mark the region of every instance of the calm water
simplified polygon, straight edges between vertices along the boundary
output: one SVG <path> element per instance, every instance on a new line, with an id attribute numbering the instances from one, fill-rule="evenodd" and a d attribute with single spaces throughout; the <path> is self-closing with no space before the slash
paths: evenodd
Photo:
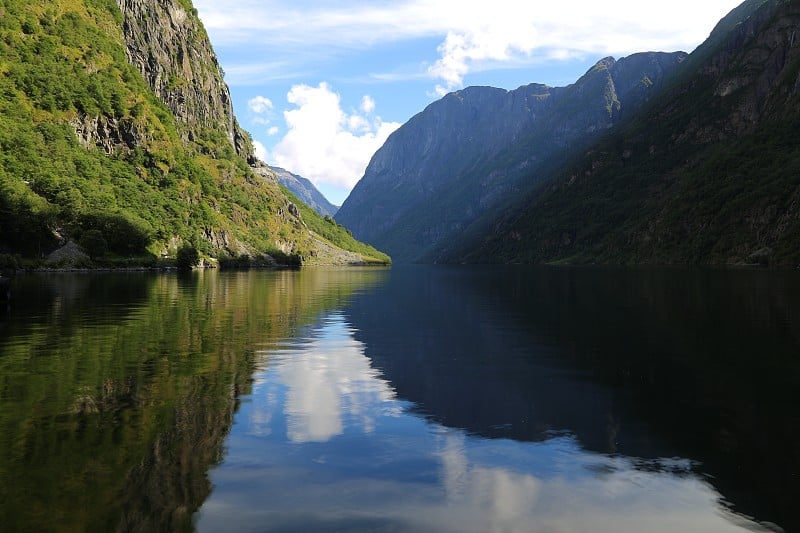
<path id="1" fill-rule="evenodd" d="M 397 267 L 391 270 L 363 269 L 196 273 L 182 278 L 172 274 L 36 275 L 15 278 L 11 303 L 0 302 L 0 531 L 362 531 L 703 532 L 800 530 L 796 507 L 800 497 L 800 272 L 515 268 Z"/>

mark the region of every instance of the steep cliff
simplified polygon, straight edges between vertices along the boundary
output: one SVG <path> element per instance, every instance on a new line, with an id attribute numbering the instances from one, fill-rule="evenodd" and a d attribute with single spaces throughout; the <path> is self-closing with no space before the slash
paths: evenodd
<path id="1" fill-rule="evenodd" d="M 441 261 L 543 262 L 548 261 L 624 263 L 712 263 L 798 265 L 800 258 L 800 138 L 796 126 L 800 118 L 800 44 L 796 30 L 800 24 L 800 6 L 794 1 L 750 0 L 722 20 L 706 42 L 692 54 L 678 80 L 635 119 L 567 166 L 548 186 L 525 198 L 506 214 L 481 221 L 436 258 Z"/>
<path id="2" fill-rule="evenodd" d="M 617 60 L 606 58 L 600 61 L 577 82 L 567 87 L 556 88 L 534 83 L 512 91 L 488 87 L 471 87 L 448 95 L 428 107 L 393 134 L 371 160 L 364 176 L 336 215 L 336 219 L 352 230 L 356 237 L 390 251 L 395 260 L 413 261 L 446 242 L 478 217 L 532 186 L 553 162 L 565 152 L 581 147 L 643 104 L 658 87 L 685 60 L 686 54 L 645 53 Z"/>
<path id="3" fill-rule="evenodd" d="M 0 0 L 0 235 L 0 254 L 19 254 L 35 260 L 72 241 L 87 249 L 94 263 L 153 262 L 158 256 L 171 256 L 181 244 L 193 245 L 205 255 L 221 258 L 258 256 L 269 262 L 320 262 L 322 257 L 350 262 L 353 254 L 330 254 L 338 247 L 308 227 L 340 232 L 339 227 L 312 212 L 302 216 L 271 171 L 253 157 L 251 141 L 237 124 L 220 67 L 196 12 L 188 0 L 89 0 L 83 2 Z"/>
<path id="4" fill-rule="evenodd" d="M 224 131 L 229 141 L 239 155 L 255 163 L 252 145 L 248 137 L 240 128 L 234 114 L 229 90 L 223 79 L 223 72 L 195 9 L 187 1 L 129 0 L 117 0 L 123 19 L 122 26 L 127 57 L 149 84 L 156 96 L 169 107 L 179 123 L 182 136 L 185 140 L 214 140 L 213 132 Z"/>

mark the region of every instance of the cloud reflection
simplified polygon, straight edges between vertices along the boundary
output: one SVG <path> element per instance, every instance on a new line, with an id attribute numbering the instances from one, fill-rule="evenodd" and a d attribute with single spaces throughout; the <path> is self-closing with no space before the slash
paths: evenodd
<path id="1" fill-rule="evenodd" d="M 687 471 L 638 470 L 636 460 L 584 452 L 573 438 L 560 438 L 550 442 L 528 444 L 528 453 L 541 456 L 534 461 L 553 466 L 567 452 L 571 458 L 549 471 L 546 467 L 539 476 L 490 463 L 507 460 L 503 454 L 488 453 L 461 432 L 450 429 L 441 442 L 442 481 L 445 491 L 446 504 L 402 512 L 407 516 L 425 517 L 417 526 L 425 529 L 446 530 L 516 532 L 599 532 L 644 531 L 655 533 L 678 531 L 715 532 L 761 530 L 757 525 L 726 511 L 719 503 L 719 496 L 709 484 Z M 499 441 L 500 447 L 508 448 L 506 453 L 513 456 L 520 450 L 521 444 Z"/>
<path id="2" fill-rule="evenodd" d="M 690 460 L 674 459 L 644 463 L 634 458 L 605 455 L 584 450 L 574 436 L 563 434 L 543 442 L 521 442 L 508 439 L 485 439 L 414 416 L 372 365 L 343 317 L 335 314 L 288 347 L 265 353 L 266 365 L 238 416 L 246 418 L 246 430 L 232 430 L 225 461 L 213 473 L 214 492 L 201 511 L 197 530 L 261 531 L 267 523 L 271 529 L 338 530 L 385 529 L 402 531 L 571 532 L 724 532 L 760 530 L 758 525 L 727 511 L 713 487 L 693 472 Z"/>
<path id="3" fill-rule="evenodd" d="M 273 387 L 267 387 L 263 409 L 254 410 L 251 420 L 254 432 L 265 431 L 258 421 L 271 420 L 274 410 L 281 410 L 286 419 L 288 439 L 294 443 L 325 442 L 343 433 L 346 424 L 368 434 L 375 430 L 375 413 L 381 413 L 396 396 L 386 381 L 381 378 L 364 354 L 363 345 L 352 338 L 342 316 L 333 315 L 301 345 L 270 354 L 270 363 L 275 373 L 273 383 L 280 383 L 285 390 L 285 397 L 276 393 Z"/>

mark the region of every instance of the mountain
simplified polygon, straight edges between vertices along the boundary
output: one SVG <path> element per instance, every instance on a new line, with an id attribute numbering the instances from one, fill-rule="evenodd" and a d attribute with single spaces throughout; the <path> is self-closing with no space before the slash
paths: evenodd
<path id="1" fill-rule="evenodd" d="M 355 242 L 345 229 L 310 212 L 303 214 L 280 186 L 272 172 L 255 158 L 249 136 L 238 126 L 223 74 L 203 26 L 189 0 L 93 0 L 62 2 L 0 0 L 0 236 L 0 255 L 6 263 L 17 254 L 36 264 L 60 247 L 88 252 L 93 263 L 151 263 L 159 257 L 173 256 L 180 246 L 191 245 L 207 256 L 221 258 L 259 257 L 268 262 L 386 262 L 387 256 L 359 244 L 357 252 L 340 249 L 336 243 Z"/>
<path id="2" fill-rule="evenodd" d="M 370 162 L 363 177 L 336 215 L 336 220 L 351 229 L 356 237 L 388 251 L 396 261 L 414 261 L 451 239 L 482 214 L 491 211 L 507 199 L 528 190 L 551 165 L 566 153 L 579 149 L 641 106 L 686 58 L 686 53 L 639 53 L 619 60 L 607 58 L 600 61 L 573 85 L 556 88 L 534 83 L 511 91 L 489 87 L 471 87 L 452 93 L 433 103 L 392 134 Z"/>
<path id="3" fill-rule="evenodd" d="M 800 37 L 795 30 L 800 22 L 800 3 L 775 0 L 750 0 L 740 5 L 719 23 L 707 41 L 692 54 L 673 83 L 636 116 L 588 150 L 565 162 L 548 183 L 521 199 L 505 213 L 498 213 L 479 221 L 433 257 L 437 261 L 692 264 L 761 264 L 794 266 L 800 263 L 800 76 Z"/>
<path id="4" fill-rule="evenodd" d="M 292 173 L 280 167 L 270 166 L 280 184 L 287 188 L 298 198 L 304 203 L 314 209 L 319 215 L 333 217 L 338 210 L 338 207 L 330 203 L 325 197 L 314 185 L 311 181 L 301 176 Z"/>

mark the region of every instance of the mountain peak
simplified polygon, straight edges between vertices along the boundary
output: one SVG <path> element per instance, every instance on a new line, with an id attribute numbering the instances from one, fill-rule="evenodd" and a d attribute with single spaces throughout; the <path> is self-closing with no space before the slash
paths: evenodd
<path id="1" fill-rule="evenodd" d="M 389 250 L 396 261 L 413 261 L 458 233 L 475 219 L 537 180 L 536 173 L 547 166 L 556 155 L 581 146 L 617 122 L 624 107 L 636 108 L 684 57 L 680 54 L 642 54 L 642 60 L 625 62 L 610 57 L 601 60 L 574 84 L 559 89 L 533 83 L 512 91 L 491 87 L 469 87 L 450 94 L 433 103 L 392 134 L 372 158 L 363 177 L 337 214 L 336 219 L 350 228 L 357 237 Z M 633 80 L 627 78 L 639 67 Z"/>
<path id="2" fill-rule="evenodd" d="M 329 202 L 325 197 L 315 186 L 311 181 L 303 177 L 276 166 L 271 166 L 272 171 L 275 173 L 277 180 L 300 200 L 313 209 L 322 216 L 333 217 L 338 210 L 338 207 Z"/>

